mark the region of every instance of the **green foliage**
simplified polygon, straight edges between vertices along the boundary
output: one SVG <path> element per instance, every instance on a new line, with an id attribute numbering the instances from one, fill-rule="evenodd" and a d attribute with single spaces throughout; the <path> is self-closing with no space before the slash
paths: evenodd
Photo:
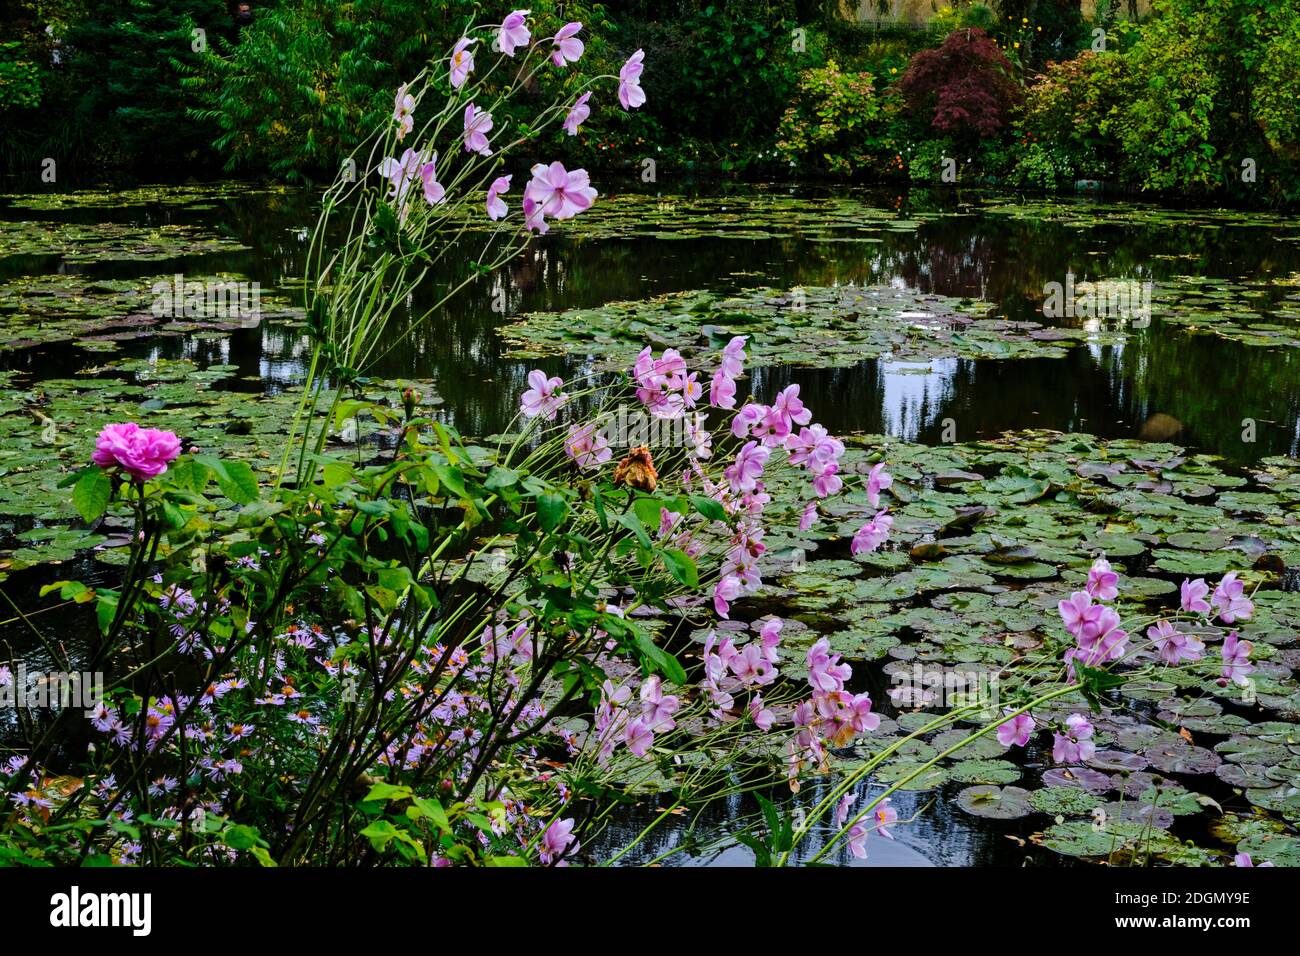
<path id="1" fill-rule="evenodd" d="M 1212 119 L 1221 90 L 1221 79 L 1205 54 L 1213 39 L 1216 22 L 1209 14 L 1199 12 L 1176 16 L 1155 16 L 1147 25 L 1132 52 L 1131 67 L 1135 76 L 1143 78 L 1135 97 L 1122 105 L 1119 125 L 1126 175 L 1143 189 L 1178 189 L 1189 192 L 1206 192 L 1219 183 L 1217 150 L 1212 133 Z"/>
<path id="2" fill-rule="evenodd" d="M 186 113 L 191 103 L 180 83 L 181 72 L 200 55 L 195 46 L 210 46 L 230 22 L 222 0 L 123 0 L 119 3 L 92 4 L 86 17 L 70 27 L 66 39 L 66 71 L 68 100 L 61 105 L 78 129 L 92 132 L 84 158 L 98 162 L 115 161 L 175 164 L 190 162 L 209 146 L 211 134 Z"/>
<path id="3" fill-rule="evenodd" d="M 1121 132 L 1120 107 L 1131 98 L 1135 87 L 1127 58 L 1119 54 L 1085 52 L 1074 59 L 1050 65 L 1038 80 L 1028 87 L 1017 127 L 1023 150 L 1022 165 L 1026 183 L 1049 189 L 1057 179 L 1064 181 L 1075 177 L 1108 178 L 1117 172 Z"/>
<path id="4" fill-rule="evenodd" d="M 790 162 L 791 169 L 822 171 L 837 175 L 852 175 L 882 168 L 882 154 L 895 152 L 885 124 L 880 122 L 887 110 L 874 88 L 871 73 L 845 73 L 832 60 L 826 67 L 807 71 L 800 77 L 798 94 L 781 119 L 776 147 L 779 154 Z"/>
<path id="5" fill-rule="evenodd" d="M 443 60 L 467 26 L 487 22 L 480 4 L 465 0 L 433 4 L 416 0 L 362 0 L 342 5 L 331 0 L 290 0 L 261 12 L 235 45 L 212 47 L 183 83 L 203 105 L 192 114 L 217 126 L 215 145 L 229 168 L 266 168 L 282 179 L 297 180 L 323 172 L 332 177 L 366 134 L 392 112 L 394 91 L 428 65 Z M 617 73 L 621 61 L 611 54 L 602 35 L 606 27 L 601 6 L 569 2 L 563 16 L 583 22 L 584 58 L 569 71 L 547 70 L 540 75 L 533 95 L 548 96 L 577 86 L 594 73 Z M 545 37 L 562 26 L 557 3 L 545 0 L 532 5 L 535 38 Z M 498 128 L 508 119 L 519 121 L 525 114 L 508 104 L 496 112 Z"/>
<path id="6" fill-rule="evenodd" d="M 1293 1 L 1284 5 L 1276 22 L 1279 30 L 1264 45 L 1259 63 L 1259 81 L 1255 86 L 1255 114 L 1262 132 L 1273 151 L 1287 160 L 1300 160 L 1300 117 L 1295 106 L 1300 98 L 1300 3 Z"/>
<path id="7" fill-rule="evenodd" d="M 41 97 L 41 75 L 37 64 L 25 56 L 22 45 L 17 42 L 0 43 L 0 112 L 23 109 L 33 109 L 39 104 Z"/>

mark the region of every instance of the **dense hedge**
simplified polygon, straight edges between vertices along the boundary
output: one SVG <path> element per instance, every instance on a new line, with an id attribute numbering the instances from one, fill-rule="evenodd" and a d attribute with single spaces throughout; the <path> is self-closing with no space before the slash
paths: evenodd
<path id="1" fill-rule="evenodd" d="M 556 149 L 585 164 L 634 172 L 652 155 L 660 168 L 738 175 L 939 180 L 954 158 L 962 180 L 994 180 L 1047 189 L 1071 187 L 1077 179 L 1103 179 L 1118 189 L 1294 202 L 1300 192 L 1300 124 L 1293 109 L 1300 85 L 1300 0 L 1156 0 L 1153 13 L 1138 24 L 1118 17 L 1118 3 L 1100 3 L 1095 19 L 1084 22 L 1076 0 L 1010 0 L 943 8 L 917 28 L 853 22 L 854 4 L 787 0 L 631 2 L 603 5 L 586 2 L 562 4 L 563 19 L 584 21 L 592 38 L 577 69 L 544 73 L 532 94 L 540 99 L 580 87 L 589 76 L 612 73 L 635 48 L 646 48 L 646 107 L 631 115 L 596 102 L 582 137 L 557 136 Z M 0 29 L 0 115 L 7 160 L 19 167 L 52 155 L 82 165 L 217 167 L 296 180 L 331 175 L 366 126 L 391 106 L 386 94 L 451 45 L 467 23 L 498 19 L 503 11 L 466 0 L 281 0 L 254 4 L 252 25 L 237 30 L 223 0 L 9 1 L 15 12 Z M 561 4 L 540 0 L 531 7 L 545 28 L 558 28 Z M 205 30 L 205 44 L 192 43 L 195 27 Z"/>

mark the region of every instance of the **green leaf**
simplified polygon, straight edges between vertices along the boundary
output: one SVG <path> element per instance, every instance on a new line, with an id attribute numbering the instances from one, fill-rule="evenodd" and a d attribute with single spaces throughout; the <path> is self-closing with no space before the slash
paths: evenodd
<path id="1" fill-rule="evenodd" d="M 660 517 L 663 504 L 658 498 L 641 496 L 635 499 L 633 503 L 633 510 L 644 526 L 650 529 L 658 529 L 660 522 Z"/>
<path id="2" fill-rule="evenodd" d="M 339 461 L 330 461 L 323 466 L 322 477 L 324 485 L 330 489 L 336 488 L 348 482 L 354 475 L 352 464 Z"/>
<path id="3" fill-rule="evenodd" d="M 691 588 L 697 588 L 699 584 L 699 577 L 697 565 L 691 557 L 683 551 L 678 549 L 665 549 L 660 552 L 664 563 L 672 575 L 683 584 Z"/>
<path id="4" fill-rule="evenodd" d="M 514 470 L 500 466 L 493 466 L 488 473 L 484 484 L 487 489 L 497 491 L 510 487 L 519 482 L 519 476 Z"/>
<path id="5" fill-rule="evenodd" d="M 643 656 L 653 664 L 655 669 L 664 674 L 672 683 L 681 685 L 686 683 L 686 674 L 680 662 L 671 654 L 655 645 L 648 632 L 638 626 L 628 626 L 633 636 L 633 643 Z"/>
<path id="6" fill-rule="evenodd" d="M 222 834 L 223 843 L 230 848 L 238 850 L 250 850 L 258 846 L 266 846 L 256 829 L 250 826 L 241 824 L 233 824 L 226 827 Z"/>
<path id="7" fill-rule="evenodd" d="M 382 851 L 391 841 L 399 836 L 399 832 L 393 824 L 386 820 L 377 820 L 361 831 L 361 835 L 367 838 L 375 850 Z"/>
<path id="8" fill-rule="evenodd" d="M 413 797 L 412 803 L 433 821 L 434 825 L 442 832 L 448 832 L 451 828 L 449 817 L 439 801 L 433 798 Z"/>
<path id="9" fill-rule="evenodd" d="M 112 494 L 112 482 L 107 473 L 98 467 L 83 473 L 73 489 L 73 504 L 87 523 L 92 522 L 102 516 L 106 510 Z"/>
<path id="10" fill-rule="evenodd" d="M 537 503 L 538 519 L 543 530 L 549 533 L 554 531 L 564 520 L 568 511 L 568 505 L 564 498 L 560 495 L 552 493 L 545 493 L 538 496 Z"/>
<path id="11" fill-rule="evenodd" d="M 411 787 L 395 785 L 384 782 L 373 784 L 371 789 L 365 798 L 365 802 L 380 800 L 387 801 L 405 799 L 410 798 L 413 794 Z"/>
<path id="12" fill-rule="evenodd" d="M 706 496 L 692 495 L 689 500 L 696 511 L 709 520 L 726 521 L 726 512 L 722 505 L 714 499 Z"/>
<path id="13" fill-rule="evenodd" d="M 470 497 L 463 480 L 463 473 L 461 469 L 438 463 L 434 463 L 433 468 L 443 487 L 458 498 L 465 499 Z"/>

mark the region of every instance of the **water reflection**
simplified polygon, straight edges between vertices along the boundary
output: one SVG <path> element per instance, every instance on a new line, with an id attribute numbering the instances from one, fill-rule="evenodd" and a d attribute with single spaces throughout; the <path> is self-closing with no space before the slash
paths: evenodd
<path id="1" fill-rule="evenodd" d="M 1034 827 L 1015 823 L 992 824 L 964 813 L 954 801 L 960 786 L 950 785 L 928 792 L 898 792 L 891 797 L 900 821 L 888 830 L 894 839 L 885 838 L 872 829 L 865 843 L 867 858 L 857 859 L 841 839 L 817 862 L 840 866 L 885 866 L 1060 865 L 1061 857 L 1023 842 Z M 747 796 L 732 796 L 709 805 L 697 815 L 686 813 L 635 842 L 666 806 L 641 804 L 625 811 L 587 847 L 594 860 L 607 859 L 623 851 L 619 865 L 708 866 L 753 866 L 756 854 L 730 837 L 749 828 L 763 830 L 758 802 Z M 796 823 L 834 788 L 835 778 L 812 778 L 795 797 L 775 792 L 769 795 L 781 808 L 795 813 Z M 837 829 L 826 819 L 813 826 L 792 857 L 792 863 L 805 864 L 817 857 L 834 837 Z M 859 809 L 882 792 L 882 786 L 860 783 L 853 789 Z"/>
<path id="2" fill-rule="evenodd" d="M 895 284 L 946 295 L 982 297 L 1009 319 L 1042 321 L 1043 286 L 1073 273 L 1079 281 L 1107 277 L 1156 282 L 1188 273 L 1222 278 L 1284 276 L 1300 271 L 1300 245 L 1274 241 L 1276 228 L 1203 229 L 1144 226 L 1142 218 L 1085 229 L 988 214 L 972 215 L 959 194 L 917 192 L 904 196 L 876 191 L 862 198 L 907 215 L 943 209 L 953 216 L 924 222 L 915 232 L 883 230 L 877 243 L 839 243 L 795 236 L 775 239 L 571 240 L 555 233 L 474 286 L 428 324 L 415 329 L 381 361 L 377 375 L 436 379 L 445 414 L 468 434 L 490 434 L 508 425 L 528 368 L 538 364 L 555 373 L 571 374 L 583 367 L 582 355 L 536 363 L 507 360 L 495 328 L 524 312 L 582 307 L 700 288 L 730 291 L 761 285 Z M 1067 358 L 996 361 L 942 359 L 923 364 L 867 360 L 845 369 L 757 369 L 753 384 L 763 392 L 798 380 L 822 421 L 836 430 L 878 432 L 924 442 L 986 438 L 1006 429 L 1033 427 L 1088 431 L 1106 437 L 1156 437 L 1245 462 L 1300 451 L 1300 372 L 1294 350 L 1249 347 L 1162 323 L 1158 312 L 1148 328 L 1130 328 L 1124 344 L 1097 341 L 1071 350 Z M 252 246 L 250 251 L 168 263 L 108 263 L 85 266 L 87 272 L 111 277 L 225 270 L 243 272 L 270 288 L 298 277 L 305 245 L 302 232 L 314 221 L 311 195 L 291 192 L 220 201 L 215 209 L 189 214 Z M 228 363 L 273 389 L 300 379 L 306 348 L 300 330 L 268 323 L 218 341 L 164 339 L 128 347 L 127 352 Z M 0 356 L 4 366 L 42 374 L 72 374 L 86 365 L 85 355 L 50 347 Z M 428 297 L 464 275 L 463 258 L 453 253 L 429 280 Z M 135 205 L 118 213 L 128 221 L 170 222 L 182 215 L 175 209 Z M 1256 442 L 1241 439 L 1244 418 L 1259 422 Z M 97 222 L 113 216 L 94 209 L 74 214 Z M 1080 326 L 1085 320 L 1061 319 L 1060 324 Z"/>

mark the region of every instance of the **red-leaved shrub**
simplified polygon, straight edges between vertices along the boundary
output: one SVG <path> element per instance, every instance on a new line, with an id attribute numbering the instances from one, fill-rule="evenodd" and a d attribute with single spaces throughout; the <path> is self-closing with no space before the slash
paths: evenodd
<path id="1" fill-rule="evenodd" d="M 938 48 L 917 52 L 898 84 L 913 115 L 928 120 L 933 128 L 945 133 L 976 133 L 983 138 L 993 135 L 1007 124 L 1009 111 L 1021 100 L 1021 89 L 1008 60 L 982 28 L 970 28 L 953 31 Z"/>

